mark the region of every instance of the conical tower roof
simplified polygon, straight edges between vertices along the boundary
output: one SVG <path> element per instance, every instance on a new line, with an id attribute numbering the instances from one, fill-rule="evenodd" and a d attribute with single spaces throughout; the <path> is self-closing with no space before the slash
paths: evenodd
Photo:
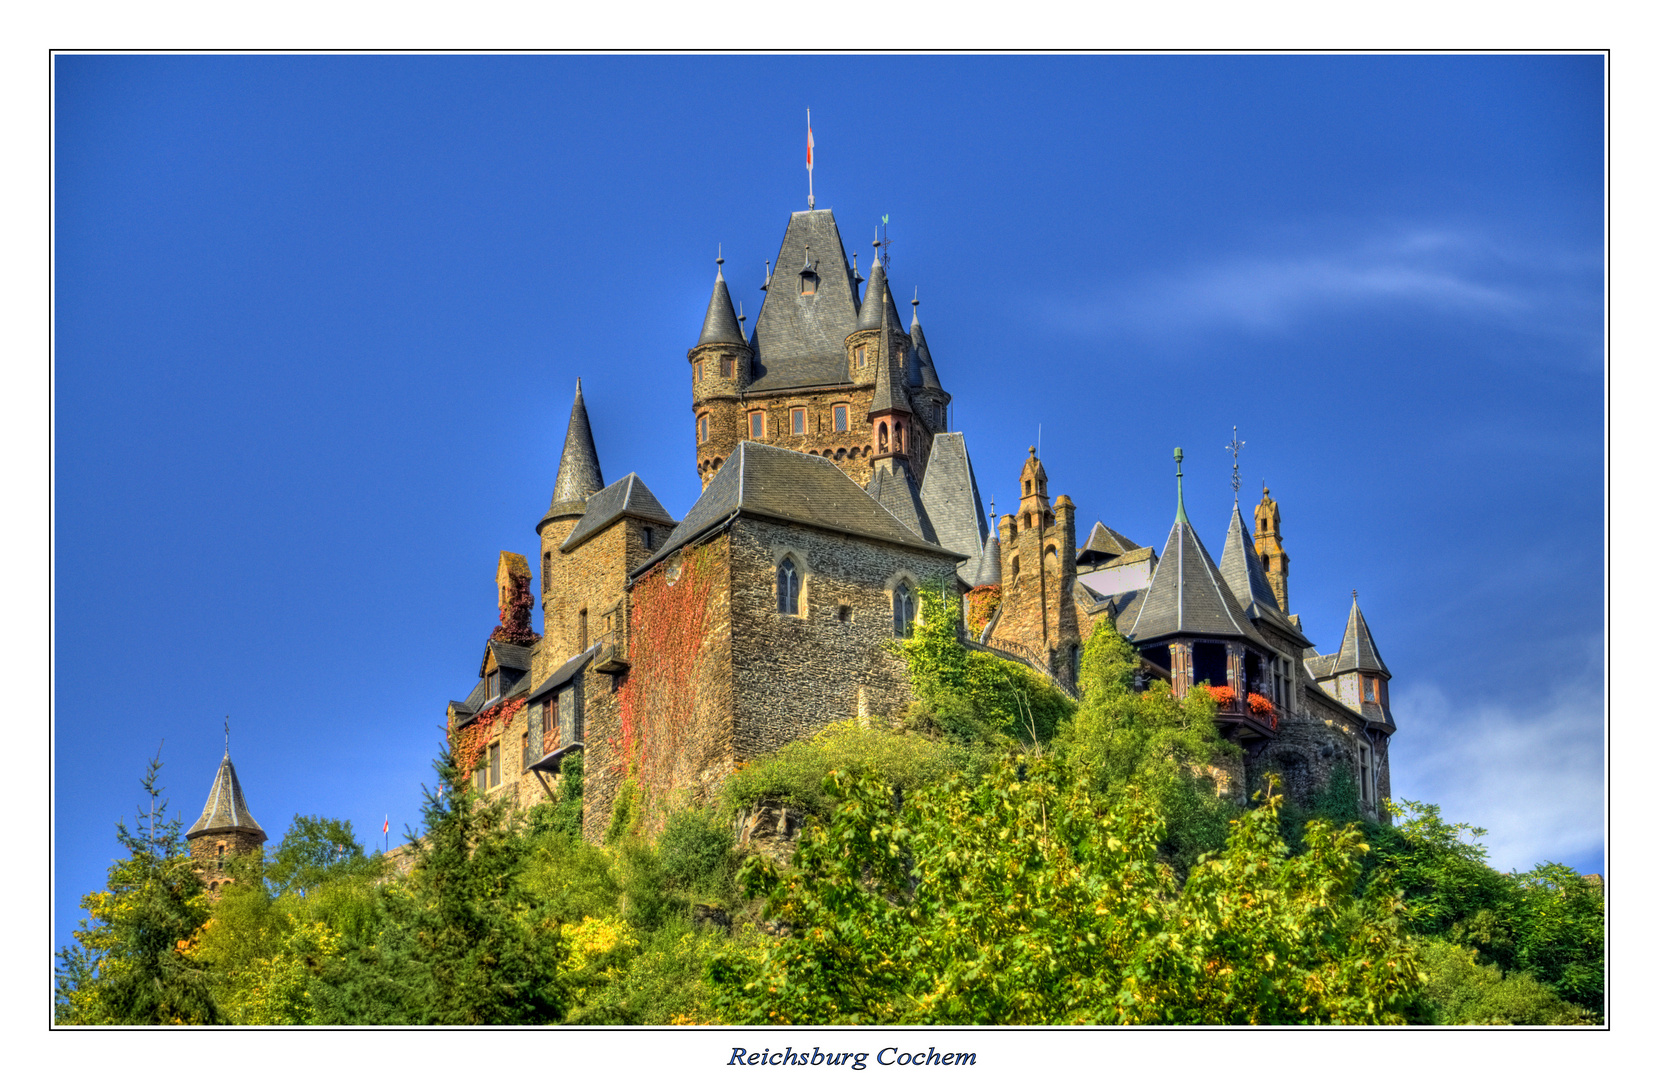
<path id="1" fill-rule="evenodd" d="M 1363 671 L 1376 672 L 1391 678 L 1391 674 L 1378 653 L 1367 624 L 1359 607 L 1356 594 L 1354 598 L 1343 640 L 1330 673 L 1333 675 L 1351 671 Z"/>
<path id="2" fill-rule="evenodd" d="M 1229 589 L 1248 617 L 1253 620 L 1270 622 L 1276 630 L 1304 646 L 1311 644 L 1295 627 L 1278 607 L 1276 597 L 1271 588 L 1238 505 L 1235 503 L 1219 568 Z"/>
<path id="3" fill-rule="evenodd" d="M 1000 554 L 1000 539 L 997 531 L 991 530 L 987 542 L 978 559 L 972 582 L 973 587 L 1001 585 Z"/>
<path id="4" fill-rule="evenodd" d="M 262 843 L 268 838 L 248 810 L 242 790 L 229 754 L 227 750 L 217 773 L 202 814 L 185 835 L 187 839 L 214 833 L 239 833 L 252 835 L 257 843 Z"/>
<path id="5" fill-rule="evenodd" d="M 918 361 L 919 371 L 919 379 L 917 384 L 928 389 L 943 391 L 919 320 L 918 310 L 919 300 L 913 299 L 913 315 L 910 327 L 910 336 L 912 344 L 912 350 Z"/>
<path id="6" fill-rule="evenodd" d="M 879 257 L 874 262 L 871 277 L 860 308 L 857 329 L 862 330 L 875 329 L 881 326 L 885 309 L 893 308 L 885 268 Z M 890 325 L 897 326 L 899 321 L 895 310 L 890 317 Z"/>
<path id="7" fill-rule="evenodd" d="M 878 326 L 882 330 L 878 343 L 876 382 L 868 415 L 872 417 L 882 413 L 895 412 L 912 413 L 912 408 L 907 387 L 908 380 L 898 371 L 890 341 L 891 323 L 886 313 L 891 307 L 890 297 L 884 283 L 883 294 L 887 296 L 887 303 L 871 305 L 882 312 Z"/>
<path id="8" fill-rule="evenodd" d="M 730 344 L 743 345 L 747 344 L 739 326 L 727 284 L 718 265 L 716 278 L 697 346 L 713 344 Z"/>
<path id="9" fill-rule="evenodd" d="M 542 523 L 555 518 L 583 515 L 588 497 L 605 487 L 602 475 L 579 379 L 578 379 L 565 442 L 548 512 Z"/>

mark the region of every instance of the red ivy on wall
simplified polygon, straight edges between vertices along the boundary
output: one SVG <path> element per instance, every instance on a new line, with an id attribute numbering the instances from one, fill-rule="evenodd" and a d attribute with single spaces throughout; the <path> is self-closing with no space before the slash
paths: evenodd
<path id="1" fill-rule="evenodd" d="M 515 575 L 511 578 L 512 588 L 507 604 L 499 609 L 500 619 L 499 625 L 492 631 L 489 640 L 529 646 L 540 640 L 540 635 L 535 633 L 531 626 L 531 612 L 534 601 L 531 591 L 529 578 Z"/>
<path id="2" fill-rule="evenodd" d="M 971 634 L 977 638 L 1001 605 L 1001 585 L 986 585 L 973 588 L 966 594 L 967 606 L 966 614 L 967 626 Z"/>
<path id="3" fill-rule="evenodd" d="M 619 692 L 620 745 L 613 747 L 626 775 L 632 770 L 650 828 L 661 813 L 673 776 L 655 775 L 650 762 L 677 760 L 695 717 L 697 661 L 710 624 L 710 603 L 718 567 L 712 545 L 704 545 L 684 554 L 674 569 L 661 563 L 630 589 L 628 631 L 629 677 Z"/>
<path id="4" fill-rule="evenodd" d="M 527 703 L 523 698 L 516 698 L 501 702 L 479 714 L 470 724 L 454 733 L 451 740 L 453 755 L 459 773 L 466 778 L 471 776 L 479 758 L 494 737 L 502 731 L 511 723 L 512 719 Z"/>

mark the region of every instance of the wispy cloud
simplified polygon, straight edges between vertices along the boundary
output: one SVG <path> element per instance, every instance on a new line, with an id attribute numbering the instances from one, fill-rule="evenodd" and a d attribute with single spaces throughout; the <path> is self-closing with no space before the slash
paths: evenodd
<path id="1" fill-rule="evenodd" d="M 1605 845 L 1603 810 L 1605 748 L 1601 684 L 1590 676 L 1559 685 L 1555 692 L 1525 707 L 1492 704 L 1458 707 L 1435 685 L 1401 686 L 1392 706 L 1401 728 L 1391 749 L 1393 796 L 1441 805 L 1444 819 L 1485 827 L 1490 864 L 1499 870 L 1529 869 L 1537 862 L 1600 863 Z"/>
<path id="2" fill-rule="evenodd" d="M 1052 313 L 1056 325 L 1081 333 L 1117 330 L 1159 338 L 1221 328 L 1273 334 L 1336 311 L 1405 306 L 1478 318 L 1517 321 L 1564 302 L 1559 279 L 1566 273 L 1581 282 L 1599 281 L 1599 262 L 1506 250 L 1471 234 L 1419 228 L 1319 247 L 1230 256 L 1163 275 L 1151 276 L 1107 290 L 1107 299 L 1060 301 Z"/>

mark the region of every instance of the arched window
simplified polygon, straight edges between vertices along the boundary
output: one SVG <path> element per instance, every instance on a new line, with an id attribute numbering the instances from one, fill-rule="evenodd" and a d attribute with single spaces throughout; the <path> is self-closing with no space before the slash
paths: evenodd
<path id="1" fill-rule="evenodd" d="M 904 451 L 904 442 L 905 428 L 903 424 L 896 422 L 894 426 L 895 445 L 895 449 L 899 451 Z"/>
<path id="2" fill-rule="evenodd" d="M 905 638 L 910 637 L 915 617 L 915 599 L 907 583 L 900 583 L 895 589 L 893 595 L 894 629 L 895 636 Z"/>
<path id="3" fill-rule="evenodd" d="M 878 447 L 881 452 L 885 452 L 888 447 L 888 429 L 886 423 L 884 422 L 878 426 Z"/>
<path id="4" fill-rule="evenodd" d="M 796 567 L 791 558 L 786 557 L 779 565 L 777 586 L 778 612 L 785 614 L 798 614 L 799 602 L 800 578 Z"/>

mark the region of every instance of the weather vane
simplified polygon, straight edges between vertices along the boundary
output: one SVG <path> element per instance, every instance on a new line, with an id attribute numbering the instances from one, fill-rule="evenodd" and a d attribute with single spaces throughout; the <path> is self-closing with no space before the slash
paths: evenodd
<path id="1" fill-rule="evenodd" d="M 1233 440 L 1223 448 L 1233 454 L 1232 487 L 1235 494 L 1235 503 L 1237 502 L 1240 485 L 1238 458 L 1240 450 L 1244 447 L 1245 443 L 1237 438 L 1237 426 L 1233 425 Z"/>
<path id="2" fill-rule="evenodd" d="M 889 215 L 883 214 L 882 219 L 881 239 L 878 244 L 883 264 L 887 267 L 890 275 L 890 247 L 891 241 L 887 234 L 887 227 L 889 220 Z"/>
<path id="3" fill-rule="evenodd" d="M 225 745 L 225 751 L 228 757 L 229 724 L 229 716 L 227 713 L 224 723 Z"/>

